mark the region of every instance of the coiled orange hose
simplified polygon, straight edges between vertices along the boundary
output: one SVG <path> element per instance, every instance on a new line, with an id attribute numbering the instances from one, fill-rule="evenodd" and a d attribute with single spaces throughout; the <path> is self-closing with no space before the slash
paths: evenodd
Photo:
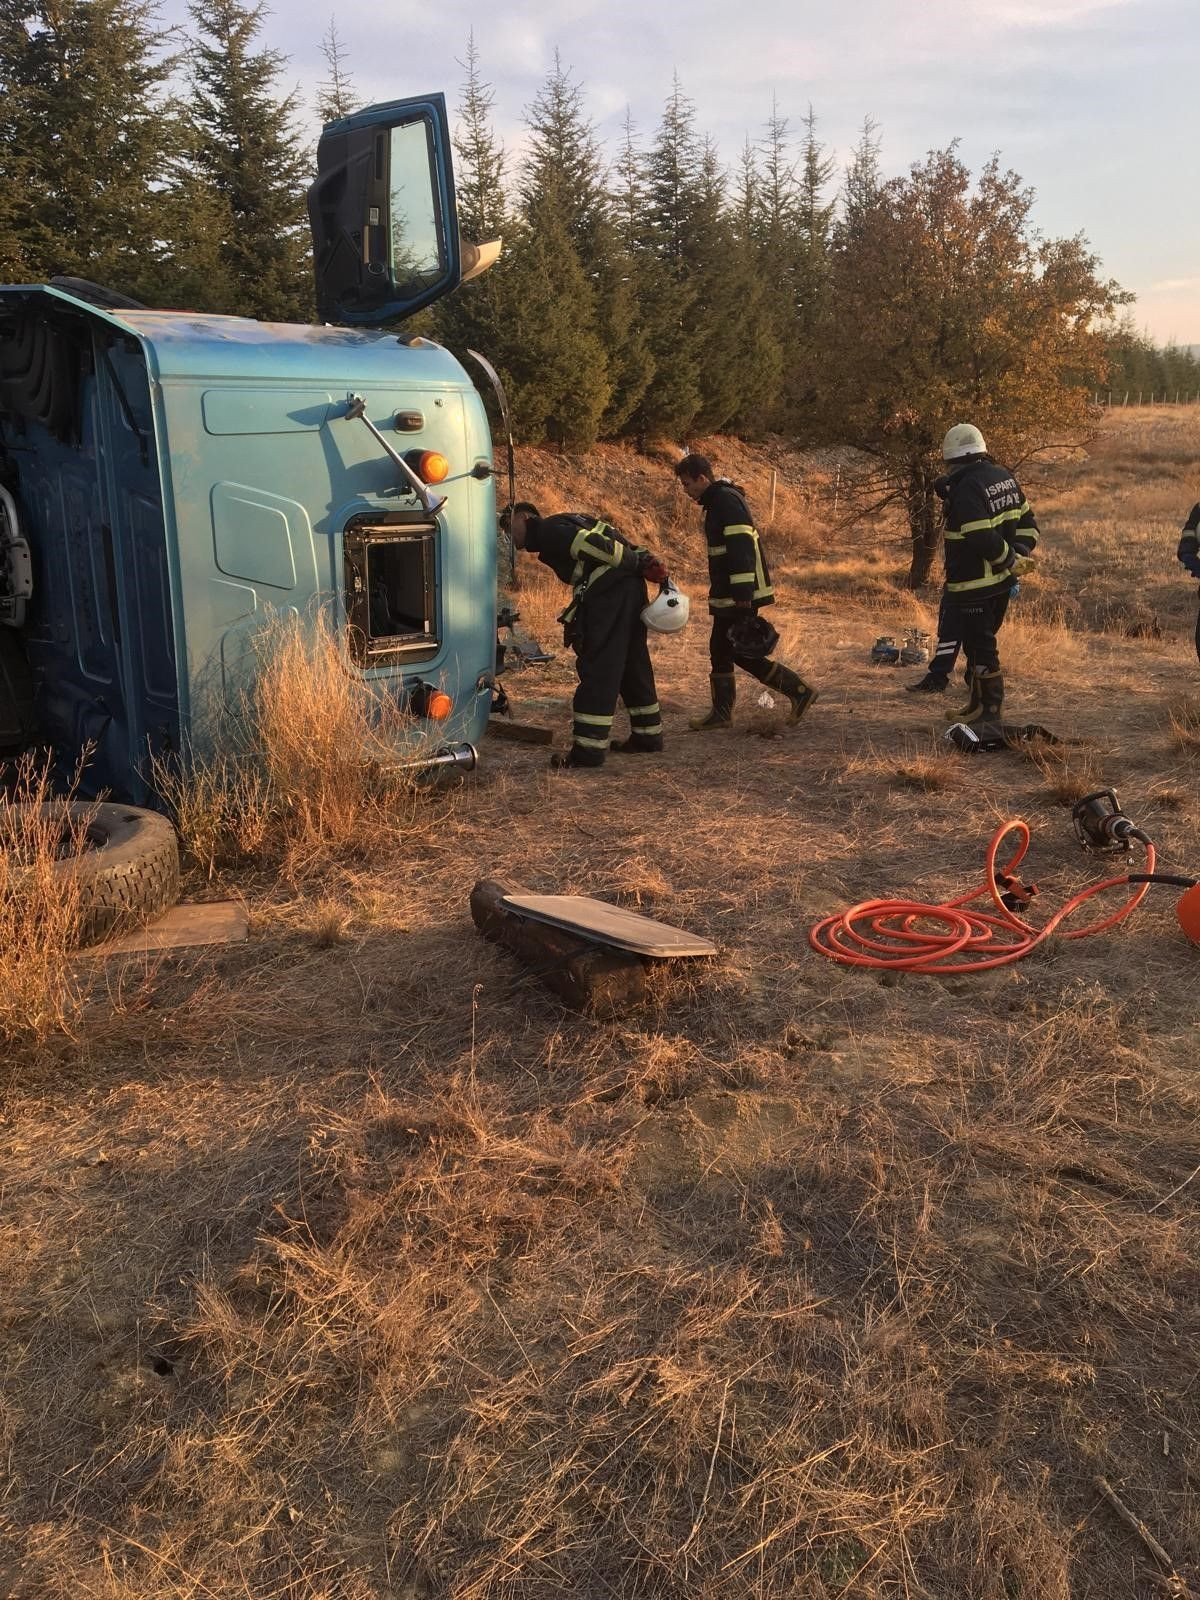
<path id="1" fill-rule="evenodd" d="M 986 883 L 954 901 L 933 905 L 910 900 L 868 900 L 821 921 L 808 932 L 812 949 L 846 965 L 888 970 L 950 975 L 983 971 L 1016 963 L 1045 941 L 1085 902 L 1113 888 L 1132 885 L 1128 873 L 1090 886 L 1069 899 L 1039 930 L 1004 903 L 1005 885 L 1024 858 L 1030 843 L 1030 829 L 1022 819 L 1005 822 L 995 833 L 986 852 Z M 1075 940 L 1105 931 L 1124 920 L 1140 903 L 1150 886 L 1143 882 L 1115 911 L 1101 920 L 1063 934 Z M 997 858 L 1005 840 L 1014 832 L 1018 837 L 1017 848 L 1005 867 L 997 870 Z M 1156 854 L 1153 844 L 1144 840 L 1147 875 L 1155 871 Z M 964 909 L 983 897 L 990 896 L 995 911 Z"/>

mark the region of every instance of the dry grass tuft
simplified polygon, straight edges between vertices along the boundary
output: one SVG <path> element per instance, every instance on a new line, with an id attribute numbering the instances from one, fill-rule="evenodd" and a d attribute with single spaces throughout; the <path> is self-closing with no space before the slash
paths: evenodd
<path id="1" fill-rule="evenodd" d="M 869 742 L 839 768 L 839 778 L 876 778 L 893 788 L 910 789 L 927 794 L 936 794 L 959 789 L 964 782 L 963 757 L 939 735 L 925 737 L 907 736 L 900 751 L 881 749 Z"/>
<path id="2" fill-rule="evenodd" d="M 1104 787 L 1099 757 L 1093 749 L 1066 745 L 1051 745 L 1042 740 L 1034 740 L 1020 747 L 1021 753 L 1038 768 L 1046 781 L 1046 790 L 1057 805 L 1072 807 L 1086 795 Z"/>
<path id="3" fill-rule="evenodd" d="M 226 754 L 196 757 L 185 770 L 158 762 L 154 780 L 176 821 L 184 847 L 209 879 L 220 868 L 239 864 L 282 865 L 290 875 L 312 871 L 330 856 L 364 858 L 395 843 L 414 827 L 416 809 L 412 779 L 394 768 L 397 762 L 420 753 L 402 743 L 412 739 L 412 721 L 348 668 L 344 651 L 325 612 L 310 620 L 287 615 L 273 620 L 255 637 L 255 677 L 235 715 L 226 719 L 221 735 Z"/>
<path id="4" fill-rule="evenodd" d="M 43 813 L 40 809 L 56 798 L 48 768 L 25 758 L 19 765 L 11 793 L 0 801 L 0 1040 L 8 1046 L 36 1044 L 56 1033 L 72 1035 L 80 1017 L 81 985 L 71 962 L 79 940 L 80 886 L 69 866 L 87 851 L 86 816 L 72 821 L 56 809 Z"/>
<path id="5" fill-rule="evenodd" d="M 1180 749 L 1189 753 L 1200 753 L 1200 696 L 1185 695 L 1178 698 L 1168 706 L 1168 720 L 1173 743 Z"/>

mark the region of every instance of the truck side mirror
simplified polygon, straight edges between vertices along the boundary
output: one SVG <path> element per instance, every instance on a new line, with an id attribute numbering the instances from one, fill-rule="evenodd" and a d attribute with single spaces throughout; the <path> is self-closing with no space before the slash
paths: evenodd
<path id="1" fill-rule="evenodd" d="M 444 96 L 438 94 L 373 106 L 325 126 L 318 145 L 318 176 L 308 193 L 318 313 L 322 321 L 355 325 L 379 326 L 398 321 L 443 296 L 461 282 L 462 264 L 452 173 L 450 132 Z"/>

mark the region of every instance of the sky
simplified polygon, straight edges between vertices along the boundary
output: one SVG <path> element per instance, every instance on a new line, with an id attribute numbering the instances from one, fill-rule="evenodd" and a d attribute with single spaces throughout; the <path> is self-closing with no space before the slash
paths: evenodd
<path id="1" fill-rule="evenodd" d="M 1133 318 L 1157 340 L 1200 345 L 1200 8 L 1196 0 L 737 0 L 564 0 L 551 7 L 532 0 L 441 0 L 435 5 L 350 6 L 345 0 L 275 0 L 262 37 L 290 58 L 284 81 L 309 97 L 326 73 L 319 42 L 335 17 L 354 91 L 364 103 L 441 90 L 456 104 L 468 36 L 473 28 L 483 77 L 496 89 L 496 128 L 510 148 L 520 149 L 524 111 L 558 52 L 582 85 L 599 136 L 615 150 L 628 106 L 642 141 L 650 143 L 675 72 L 729 166 L 747 139 L 758 140 L 775 99 L 797 132 L 810 103 L 830 153 L 844 161 L 867 114 L 878 124 L 883 168 L 890 176 L 958 137 L 963 158 L 974 172 L 994 151 L 1037 192 L 1034 223 L 1047 236 L 1085 234 L 1108 275 L 1136 294 Z M 164 0 L 163 20 L 182 21 L 185 0 Z"/>

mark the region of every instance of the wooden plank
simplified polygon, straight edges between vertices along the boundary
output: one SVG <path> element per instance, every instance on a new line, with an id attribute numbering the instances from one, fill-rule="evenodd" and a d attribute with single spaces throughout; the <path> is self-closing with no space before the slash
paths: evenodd
<path id="1" fill-rule="evenodd" d="M 630 952 L 603 947 L 576 934 L 515 912 L 505 902 L 514 889 L 493 879 L 476 882 L 469 899 L 474 923 L 484 936 L 508 949 L 532 970 L 532 975 L 575 1009 L 602 1016 L 619 1015 L 645 998 L 648 969 L 644 958 Z"/>
<path id="2" fill-rule="evenodd" d="M 177 905 L 143 928 L 103 944 L 90 947 L 80 954 L 101 957 L 120 954 L 134 954 L 244 941 L 248 938 L 249 920 L 245 908 L 237 903 L 227 901 Z"/>
<path id="3" fill-rule="evenodd" d="M 504 902 L 507 906 L 534 920 L 561 928 L 587 940 L 659 959 L 714 956 L 718 948 L 709 940 L 589 896 L 509 894 Z"/>
<path id="4" fill-rule="evenodd" d="M 491 737 L 539 745 L 547 745 L 553 743 L 554 735 L 552 730 L 536 725 L 517 722 L 506 718 L 492 716 L 487 725 L 486 732 Z"/>

